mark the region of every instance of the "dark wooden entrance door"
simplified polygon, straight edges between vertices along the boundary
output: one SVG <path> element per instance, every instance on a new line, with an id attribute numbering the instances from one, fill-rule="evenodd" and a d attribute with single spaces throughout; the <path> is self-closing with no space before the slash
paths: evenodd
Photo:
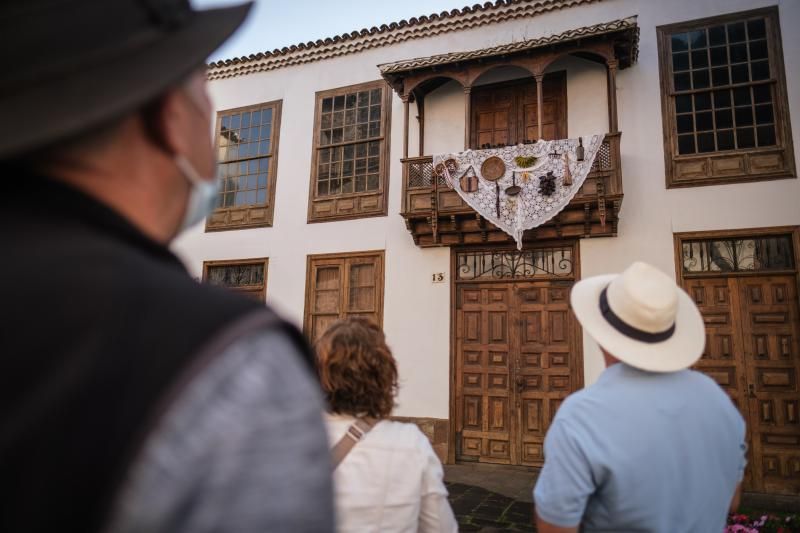
<path id="1" fill-rule="evenodd" d="M 528 140 L 532 141 L 538 139 L 538 114 L 536 90 L 536 83 L 532 77 L 524 80 L 476 87 L 472 89 L 472 130 L 471 148 L 479 148 L 485 144 L 496 145 L 512 145 Z M 566 76 L 564 72 L 547 74 L 543 80 L 543 103 L 542 116 L 543 138 L 548 140 L 563 138 L 567 136 L 566 91 Z"/>
<path id="2" fill-rule="evenodd" d="M 539 466 L 543 464 L 543 439 L 558 407 L 565 397 L 582 385 L 582 373 L 577 324 L 567 304 L 571 281 L 536 281 L 498 282 L 459 284 L 456 288 L 455 382 L 456 460 L 519 465 Z"/>
<path id="3" fill-rule="evenodd" d="M 793 494 L 800 494 L 800 389 L 797 381 L 800 376 L 800 314 L 798 310 L 797 278 L 793 275 L 744 275 L 686 279 L 683 284 L 701 310 L 706 324 L 707 338 L 705 353 L 696 366 L 714 379 L 726 390 L 747 421 L 749 448 L 749 462 L 744 485 L 747 491 Z"/>

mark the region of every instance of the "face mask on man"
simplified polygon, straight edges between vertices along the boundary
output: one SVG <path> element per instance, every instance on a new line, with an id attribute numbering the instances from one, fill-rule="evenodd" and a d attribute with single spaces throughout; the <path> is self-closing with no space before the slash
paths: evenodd
<path id="1" fill-rule="evenodd" d="M 187 158 L 180 154 L 174 155 L 174 161 L 181 174 L 186 178 L 190 185 L 190 191 L 184 216 L 178 231 L 182 232 L 188 228 L 200 222 L 213 211 L 219 188 L 219 181 L 215 179 L 208 180 L 200 176 L 194 167 Z"/>
<path id="2" fill-rule="evenodd" d="M 189 183 L 190 189 L 184 216 L 178 231 L 180 233 L 201 221 L 213 211 L 219 188 L 220 181 L 216 179 L 200 176 L 196 169 L 184 155 L 176 154 L 173 159 L 176 166 L 180 172 Z M 199 97 L 192 89 L 186 88 L 185 93 L 191 103 L 201 115 L 205 116 L 204 106 L 198 101 Z"/>

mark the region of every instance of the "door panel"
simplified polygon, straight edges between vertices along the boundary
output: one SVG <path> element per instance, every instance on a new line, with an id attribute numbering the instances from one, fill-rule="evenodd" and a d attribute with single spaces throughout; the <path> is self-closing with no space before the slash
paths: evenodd
<path id="1" fill-rule="evenodd" d="M 707 335 L 705 352 L 695 367 L 710 376 L 728 393 L 745 418 L 749 448 L 749 462 L 744 482 L 745 489 L 758 492 L 797 494 L 800 490 L 800 388 L 798 381 L 800 370 L 798 338 L 800 334 L 797 287 L 795 276 L 721 276 L 713 278 L 685 280 L 684 286 L 700 309 L 705 322 Z"/>

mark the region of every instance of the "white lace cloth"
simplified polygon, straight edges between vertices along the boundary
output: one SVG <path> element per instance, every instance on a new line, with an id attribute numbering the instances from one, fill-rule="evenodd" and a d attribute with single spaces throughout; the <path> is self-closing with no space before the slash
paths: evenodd
<path id="1" fill-rule="evenodd" d="M 445 180 L 468 204 L 486 219 L 515 239 L 518 249 L 522 249 L 523 231 L 542 225 L 564 209 L 582 186 L 602 145 L 604 134 L 584 137 L 584 161 L 577 161 L 575 150 L 579 143 L 577 139 L 562 139 L 493 149 L 469 150 L 462 152 L 433 155 L 434 168 L 450 159 L 456 162 L 455 172 L 450 172 L 443 164 Z M 506 167 L 505 174 L 497 181 L 488 181 L 481 174 L 481 167 L 484 161 L 493 156 L 501 157 Z M 460 179 L 472 167 L 478 179 L 478 188 L 474 193 L 461 190 Z M 540 180 L 551 171 L 555 177 L 555 190 L 550 196 L 539 193 Z M 532 167 L 520 168 L 515 164 L 515 157 L 537 157 L 536 163 Z M 568 154 L 569 166 L 572 178 L 572 185 L 563 185 L 564 169 L 564 153 Z M 516 184 L 522 188 L 517 196 L 508 196 L 505 191 L 511 184 L 514 172 Z M 497 187 L 499 183 L 499 217 L 497 210 Z M 522 173 L 527 173 L 527 181 Z"/>

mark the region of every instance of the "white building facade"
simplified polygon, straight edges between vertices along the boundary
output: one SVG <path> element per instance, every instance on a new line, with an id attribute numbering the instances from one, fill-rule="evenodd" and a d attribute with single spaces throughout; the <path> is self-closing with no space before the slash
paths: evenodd
<path id="1" fill-rule="evenodd" d="M 580 329 L 568 309 L 568 288 L 577 279 L 620 270 L 641 259 L 676 277 L 700 306 L 708 327 L 706 354 L 698 365 L 728 391 L 748 420 L 751 459 L 746 488 L 756 492 L 797 494 L 800 489 L 800 321 L 798 314 L 800 191 L 794 157 L 800 150 L 791 133 L 800 130 L 800 34 L 791 30 L 800 20 L 800 3 L 792 0 L 683 0 L 672 2 L 633 0 L 503 0 L 211 65 L 210 90 L 218 112 L 216 131 L 223 184 L 218 209 L 207 222 L 184 235 L 174 246 L 194 274 L 262 298 L 314 337 L 333 319 L 358 314 L 381 322 L 399 365 L 400 387 L 396 416 L 416 419 L 425 428 L 443 459 L 451 462 L 476 461 L 535 466 L 542 465 L 542 439 L 558 404 L 568 393 L 593 382 L 604 368 L 598 348 Z M 482 218 L 436 177 L 430 155 L 555 138 L 583 138 L 605 133 L 607 144 L 582 189 L 564 211 L 539 228 L 526 232 L 522 253 L 510 237 Z"/>

